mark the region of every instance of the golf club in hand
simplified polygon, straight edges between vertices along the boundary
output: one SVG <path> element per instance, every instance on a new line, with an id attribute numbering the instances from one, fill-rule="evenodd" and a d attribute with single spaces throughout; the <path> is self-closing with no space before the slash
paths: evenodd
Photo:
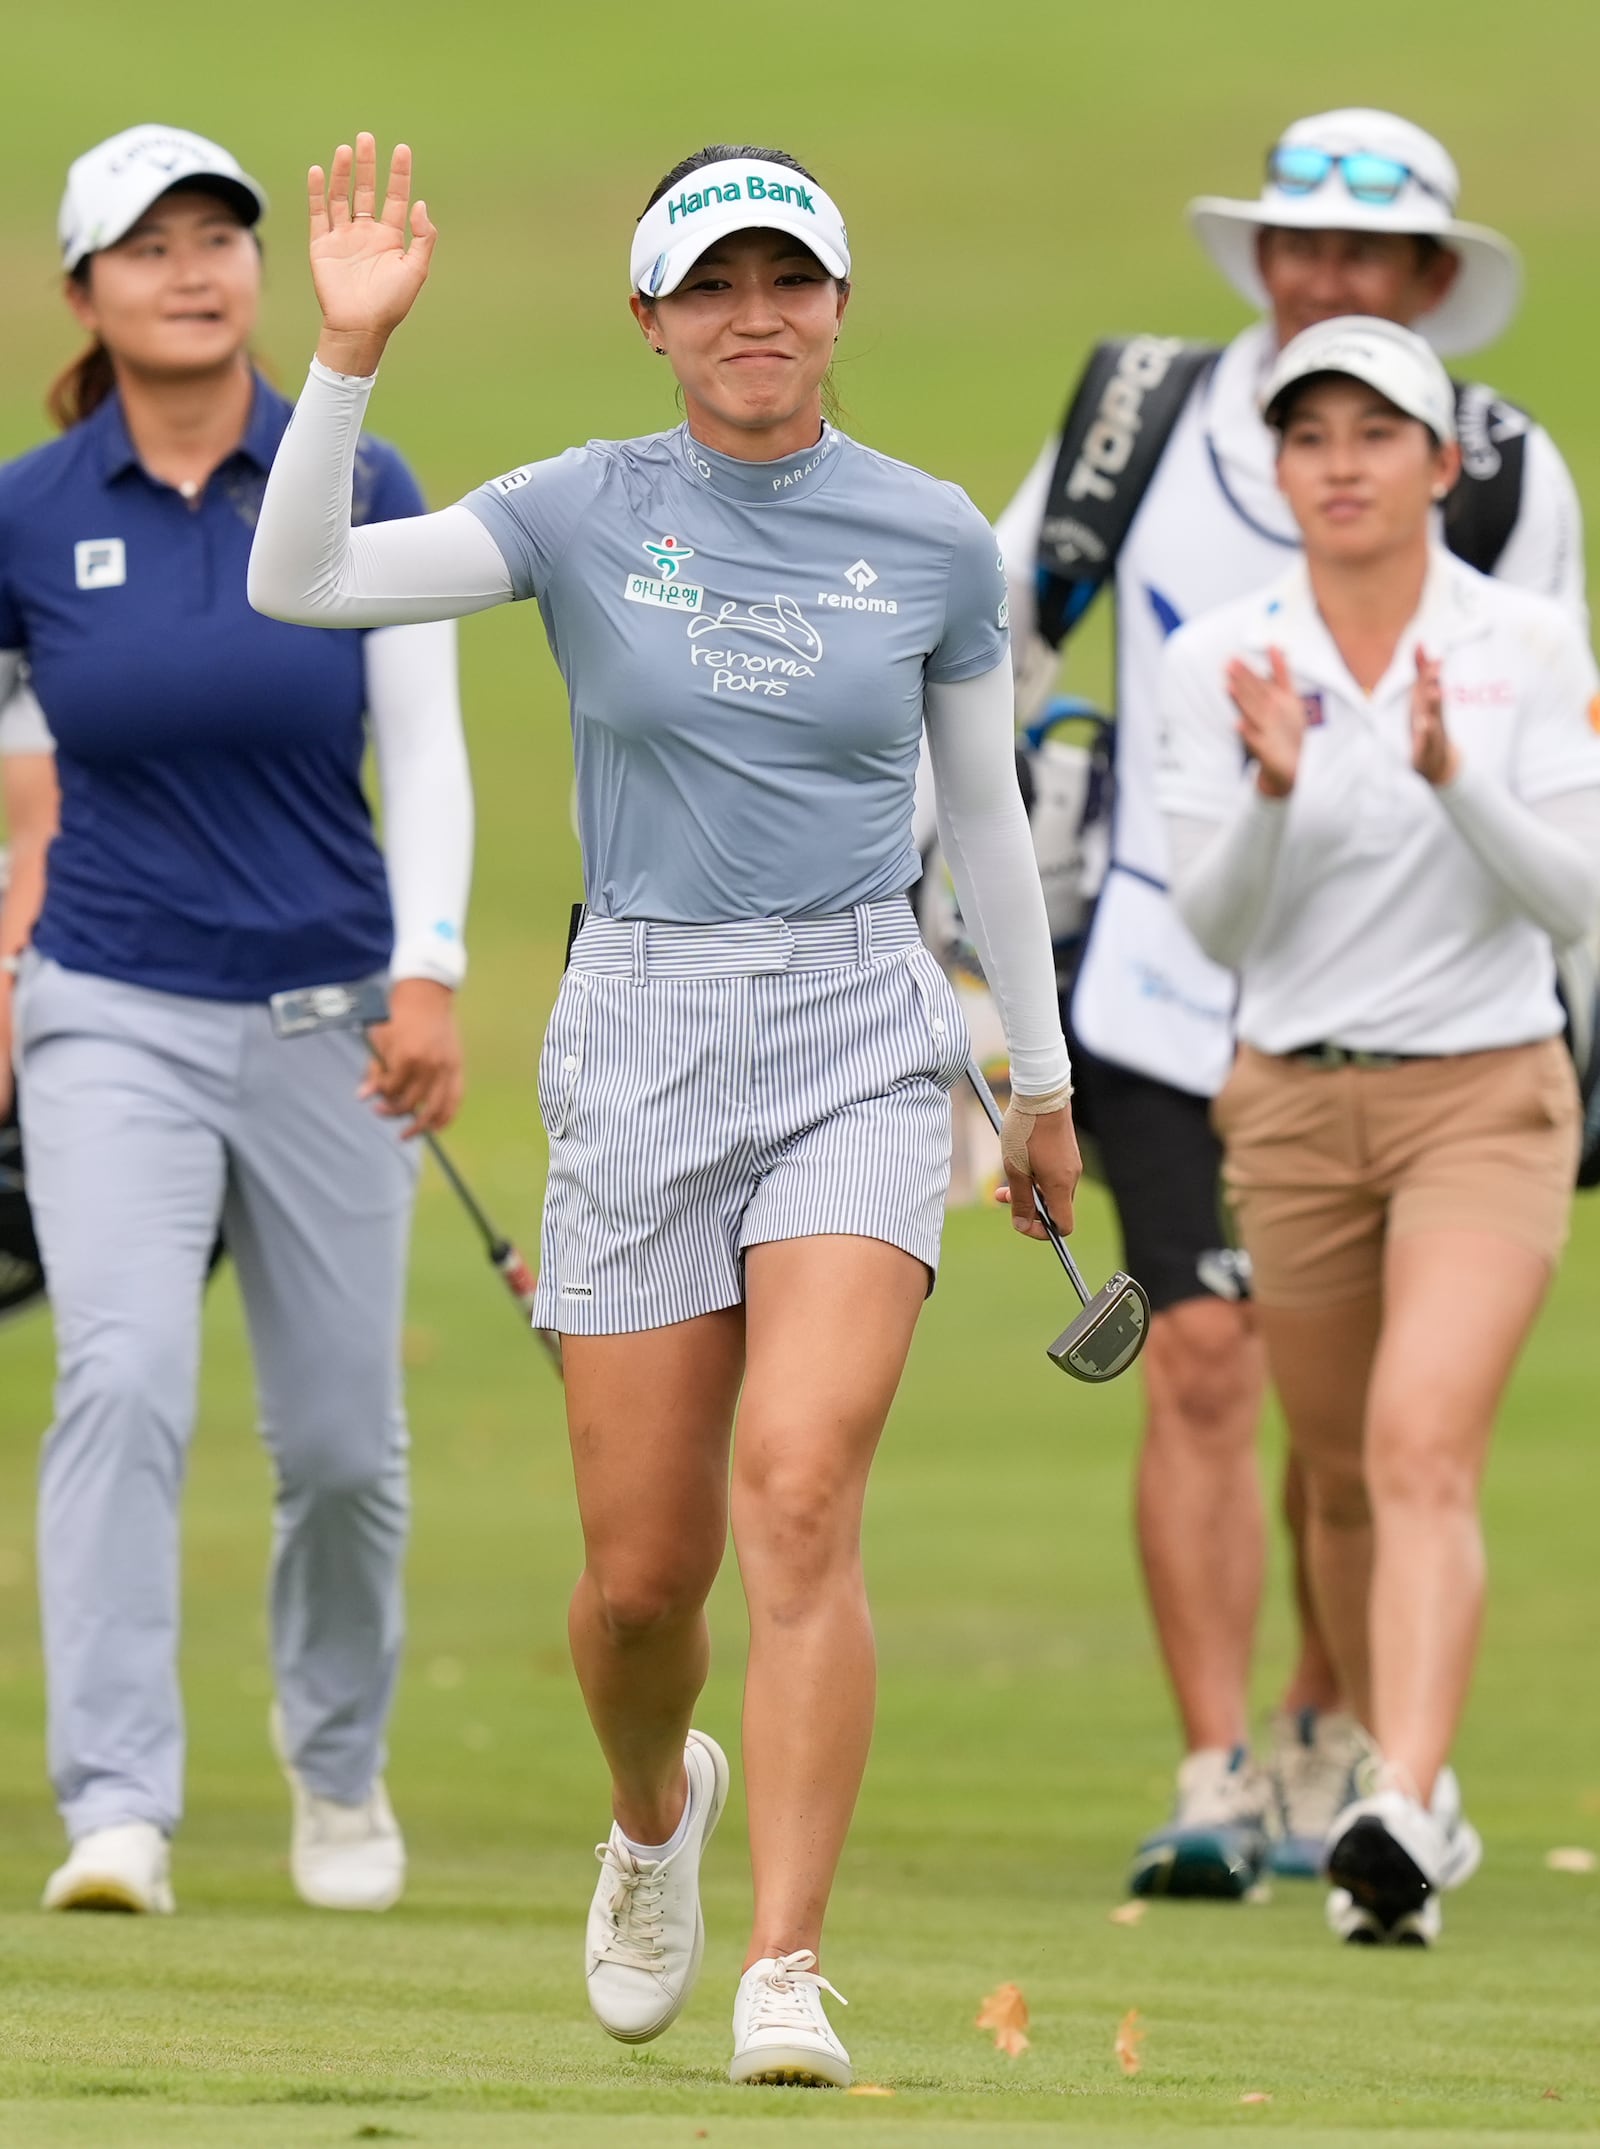
<path id="1" fill-rule="evenodd" d="M 1047 1355 L 1063 1372 L 1088 1383 L 1106 1382 L 1126 1370 L 1140 1354 L 1148 1334 L 1151 1307 L 1143 1286 L 1125 1272 L 1116 1272 L 1098 1292 L 1090 1292 L 1036 1185 L 1033 1198 L 1040 1219 L 1083 1309 L 1048 1348 Z M 997 1136 L 1002 1134 L 1002 1114 L 976 1061 L 969 1058 L 965 1073 Z"/>

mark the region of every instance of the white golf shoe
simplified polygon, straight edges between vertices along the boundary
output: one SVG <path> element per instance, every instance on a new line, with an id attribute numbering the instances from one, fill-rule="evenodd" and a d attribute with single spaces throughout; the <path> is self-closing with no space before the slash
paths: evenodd
<path id="1" fill-rule="evenodd" d="M 1344 1712 L 1307 1710 L 1278 1711 L 1270 1722 L 1267 1770 L 1273 1789 L 1275 1810 L 1270 1817 L 1268 1867 L 1274 1875 L 1315 1880 L 1323 1873 L 1328 1834 L 1336 1817 L 1360 1794 L 1360 1771 L 1376 1754 L 1371 1740 L 1353 1716 Z"/>
<path id="2" fill-rule="evenodd" d="M 733 2015 L 734 2052 L 729 2071 L 733 2083 L 848 2088 L 853 2078 L 848 2054 L 826 2018 L 821 1995 L 826 1992 L 846 2005 L 842 1995 L 815 1970 L 816 1955 L 808 1949 L 773 1958 L 762 1958 L 744 1972 L 737 1991 Z"/>
<path id="3" fill-rule="evenodd" d="M 688 1793 L 687 1826 L 679 1848 L 659 1860 L 640 1859 L 614 1824 L 607 1841 L 595 1847 L 602 1868 L 592 1901 L 586 1931 L 585 1967 L 589 2002 L 596 2019 L 612 2037 L 627 2044 L 645 2043 L 660 2035 L 674 2020 L 690 1996 L 701 1967 L 705 1938 L 699 1891 L 699 1863 L 725 1804 L 729 1785 L 728 1763 L 719 1745 L 707 1735 L 691 1729 L 684 1752 Z"/>
<path id="4" fill-rule="evenodd" d="M 88 1833 L 74 1843 L 65 1863 L 49 1878 L 41 1903 L 45 1910 L 80 1910 L 172 1915 L 176 1906 L 170 1879 L 170 1852 L 168 1840 L 155 1825 L 140 1821 L 114 1825 Z"/>
<path id="5" fill-rule="evenodd" d="M 309 1906 L 340 1911 L 382 1913 L 401 1900 L 406 1876 L 406 1856 L 403 1838 L 381 1778 L 375 1780 L 366 1800 L 352 1806 L 312 1793 L 288 1758 L 280 1712 L 274 1708 L 271 1721 L 272 1740 L 292 1796 L 290 1871 L 295 1890 Z"/>
<path id="6" fill-rule="evenodd" d="M 1391 1770 L 1381 1771 L 1375 1792 L 1350 1804 L 1337 1816 L 1329 1835 L 1327 1872 L 1334 1885 L 1326 1908 L 1329 1925 L 1343 1940 L 1357 1944 L 1433 1945 L 1443 1928 L 1439 1896 L 1469 1880 L 1482 1861 L 1481 1837 L 1464 1815 L 1458 1781 L 1452 1768 L 1441 1769 L 1430 1805 L 1425 1806 Z"/>

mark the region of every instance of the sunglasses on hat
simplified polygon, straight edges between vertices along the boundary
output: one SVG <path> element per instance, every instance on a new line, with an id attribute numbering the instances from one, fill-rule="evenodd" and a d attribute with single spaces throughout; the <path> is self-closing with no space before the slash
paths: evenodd
<path id="1" fill-rule="evenodd" d="M 1337 170 L 1350 194 L 1357 201 L 1374 206 L 1395 202 L 1409 180 L 1448 208 L 1453 204 L 1441 190 L 1401 160 L 1366 152 L 1336 154 L 1306 146 L 1277 144 L 1267 155 L 1267 180 L 1285 194 L 1308 195 L 1324 184 Z"/>

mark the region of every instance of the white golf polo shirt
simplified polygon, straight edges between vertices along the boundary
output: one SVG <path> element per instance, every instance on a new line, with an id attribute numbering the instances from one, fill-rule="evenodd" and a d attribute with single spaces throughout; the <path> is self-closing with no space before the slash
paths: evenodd
<path id="1" fill-rule="evenodd" d="M 1219 824 L 1233 819 L 1255 774 L 1244 766 L 1224 667 L 1237 656 L 1265 674 L 1270 647 L 1282 648 L 1309 718 L 1296 785 L 1279 811 L 1286 816 L 1265 919 L 1253 937 L 1241 970 L 1237 1033 L 1261 1051 L 1277 1054 L 1322 1041 L 1378 1052 L 1453 1054 L 1530 1042 L 1562 1030 L 1551 943 L 1456 831 L 1440 795 L 1411 767 L 1410 708 L 1418 645 L 1441 662 L 1446 724 L 1473 782 L 1492 781 L 1528 805 L 1600 786 L 1600 678 L 1584 638 L 1561 605 L 1484 577 L 1436 547 L 1419 613 L 1402 636 L 1388 672 L 1369 697 L 1356 685 L 1317 609 L 1303 562 L 1255 597 L 1230 605 L 1179 630 L 1167 645 L 1161 679 L 1162 763 L 1158 794 L 1166 815 Z"/>

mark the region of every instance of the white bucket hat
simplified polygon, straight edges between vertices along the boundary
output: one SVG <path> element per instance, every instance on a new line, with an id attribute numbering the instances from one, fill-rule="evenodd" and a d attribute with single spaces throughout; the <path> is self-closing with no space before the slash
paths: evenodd
<path id="1" fill-rule="evenodd" d="M 186 130 L 150 124 L 130 128 L 83 153 L 70 167 L 57 223 L 64 270 L 71 271 L 88 255 L 113 245 L 127 234 L 156 200 L 173 186 L 211 181 L 237 208 L 247 225 L 254 225 L 267 208 L 267 197 L 225 148 Z"/>
<path id="2" fill-rule="evenodd" d="M 1319 323 L 1295 336 L 1281 351 L 1260 393 L 1260 408 L 1270 424 L 1285 392 L 1296 383 L 1316 375 L 1339 374 L 1366 383 L 1405 414 L 1423 423 L 1441 443 L 1456 439 L 1456 392 L 1437 352 L 1418 334 L 1389 321 L 1363 316 L 1346 316 Z"/>
<path id="3" fill-rule="evenodd" d="M 674 292 L 697 260 L 717 241 L 732 232 L 754 228 L 776 228 L 799 238 L 835 279 L 847 280 L 851 271 L 848 238 L 839 210 L 824 190 L 793 168 L 757 159 L 735 159 L 700 167 L 651 205 L 637 225 L 630 248 L 630 283 L 643 295 L 652 299 Z"/>
<path id="4" fill-rule="evenodd" d="M 1351 188 L 1347 167 L 1335 160 L 1320 182 L 1302 191 L 1285 189 L 1270 172 L 1256 201 L 1205 196 L 1191 202 L 1186 213 L 1198 239 L 1235 290 L 1260 309 L 1270 303 L 1257 266 L 1257 234 L 1262 227 L 1390 232 L 1433 237 L 1460 257 L 1460 270 L 1444 301 L 1416 321 L 1416 330 L 1441 354 L 1471 352 L 1502 334 L 1515 314 L 1521 291 L 1521 257 L 1509 241 L 1491 229 L 1455 219 L 1460 175 L 1441 143 L 1413 123 L 1388 112 L 1353 107 L 1296 120 L 1281 136 L 1272 155 L 1295 149 L 1324 153 L 1330 160 L 1364 156 L 1385 160 L 1404 169 L 1405 178 L 1391 200 L 1362 199 Z"/>

